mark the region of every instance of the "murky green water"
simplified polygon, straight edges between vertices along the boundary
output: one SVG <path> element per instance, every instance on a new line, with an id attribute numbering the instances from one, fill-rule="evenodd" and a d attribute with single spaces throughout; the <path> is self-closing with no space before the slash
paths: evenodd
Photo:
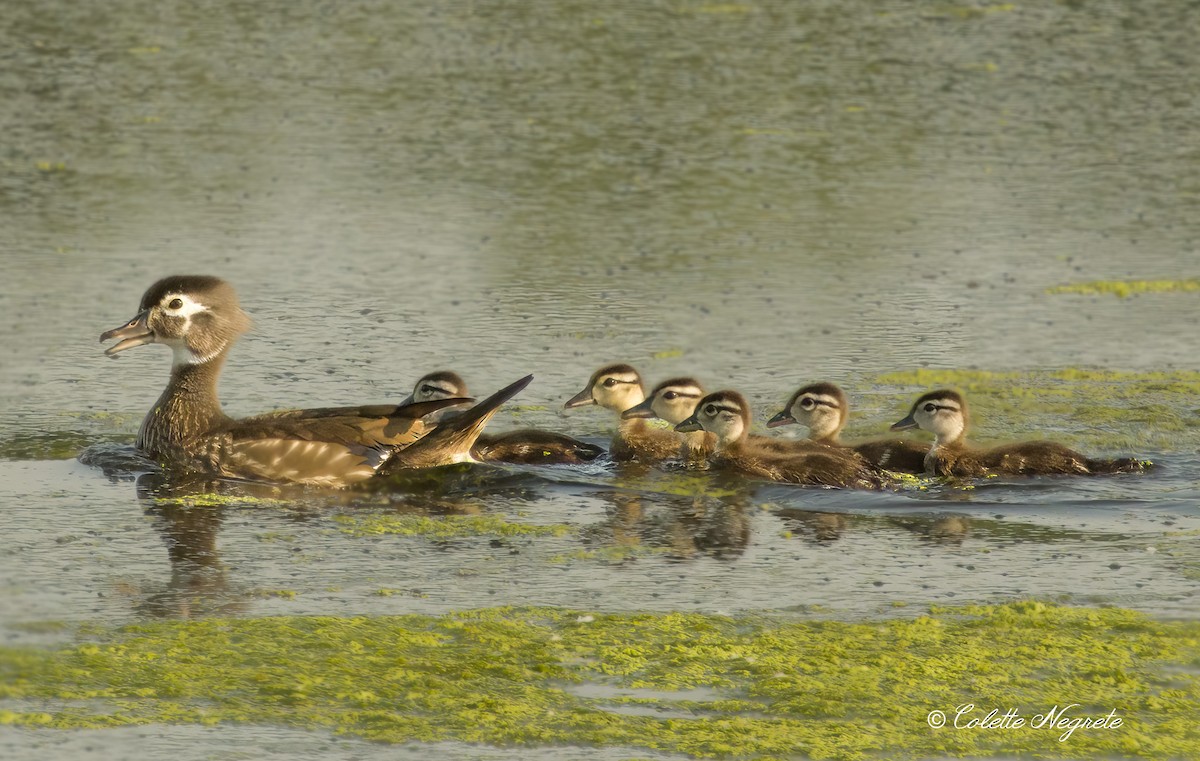
<path id="1" fill-rule="evenodd" d="M 543 605 L 595 610 L 779 611 L 865 618 L 902 603 L 997 602 L 1026 597 L 1138 608 L 1159 617 L 1196 619 L 1200 589 L 1200 416 L 1195 399 L 1197 292 L 1163 292 L 1128 298 L 1047 294 L 1051 286 L 1096 280 L 1181 280 L 1200 276 L 1197 24 L 1200 8 L 1180 2 L 992 5 L 851 2 L 443 3 L 9 3 L 0 22 L 0 350 L 0 498 L 7 528 L 0 549 L 0 632 L 8 643 L 55 641 L 33 622 L 119 624 L 154 617 L 431 613 L 499 605 Z M 901 416 L 921 386 L 884 376 L 925 367 L 1021 373 L 977 383 L 980 439 L 1049 435 L 1090 449 L 1148 456 L 1162 467 L 1145 477 L 989 483 L 975 489 L 871 494 L 732 484 L 612 468 L 475 469 L 405 493 L 369 495 L 266 493 L 287 503 L 178 504 L 189 489 L 69 459 L 93 443 L 128 440 L 167 377 L 167 352 L 152 347 L 106 360 L 95 336 L 129 318 L 148 283 L 173 272 L 215 273 L 234 282 L 257 326 L 235 349 L 221 386 L 228 412 L 399 399 L 422 373 L 448 366 L 484 392 L 532 371 L 537 381 L 493 424 L 546 426 L 604 443 L 615 422 L 601 410 L 559 411 L 600 363 L 630 361 L 652 382 L 680 372 L 747 393 L 761 422 L 802 382 L 830 378 L 852 393 L 855 435 L 870 435 Z M 20 730 L 4 735 L 6 756 L 118 758 L 152 748 L 136 732 L 101 740 Z M 382 534 L 381 520 L 404 516 L 481 516 L 556 530 L 442 536 Z M 1049 376 L 1074 366 L 1132 373 L 1106 385 Z M 152 751 L 199 759 L 191 733 L 156 738 Z M 293 735 L 264 729 L 245 742 L 292 758 Z"/>

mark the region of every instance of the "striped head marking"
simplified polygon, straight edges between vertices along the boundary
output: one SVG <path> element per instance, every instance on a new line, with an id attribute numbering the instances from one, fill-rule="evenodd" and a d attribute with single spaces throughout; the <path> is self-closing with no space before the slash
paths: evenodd
<path id="1" fill-rule="evenodd" d="M 701 385 L 692 377 L 675 378 L 659 383 L 642 403 L 625 411 L 621 416 L 626 419 L 636 417 L 660 418 L 674 425 L 678 424 L 692 415 L 698 402 L 705 394 Z"/>
<path id="2" fill-rule="evenodd" d="M 723 447 L 742 439 L 747 435 L 750 427 L 751 417 L 748 403 L 739 392 L 726 390 L 707 395 L 700 400 L 691 416 L 676 426 L 677 431 L 686 432 L 701 429 L 716 435 L 719 447 Z"/>
<path id="3" fill-rule="evenodd" d="M 594 404 L 620 413 L 644 401 L 645 394 L 641 378 L 634 368 L 626 364 L 613 364 L 601 368 L 592 375 L 585 389 L 565 403 L 564 408 L 572 408 Z"/>
<path id="4" fill-rule="evenodd" d="M 804 387 L 795 392 L 785 409 L 796 422 L 809 428 L 811 439 L 820 440 L 835 437 L 844 426 L 848 415 L 848 403 L 844 392 L 837 386 L 831 383 L 816 383 Z"/>
<path id="5" fill-rule="evenodd" d="M 957 392 L 945 389 L 925 393 L 913 405 L 908 416 L 892 426 L 893 431 L 916 427 L 935 434 L 937 446 L 955 441 L 964 436 L 968 420 L 968 413 L 965 399 Z"/>
<path id="6" fill-rule="evenodd" d="M 459 375 L 450 371 L 437 371 L 423 376 L 415 385 L 410 400 L 416 402 L 420 402 L 469 396 L 467 385 Z"/>
<path id="7" fill-rule="evenodd" d="M 110 356 L 133 347 L 151 343 L 160 343 L 173 348 L 175 366 L 205 363 L 220 354 L 242 333 L 250 328 L 250 320 L 240 307 L 236 293 L 228 283 L 211 276 L 172 276 L 160 280 L 151 286 L 142 297 L 138 315 L 125 325 L 102 335 L 101 340 L 120 339 L 119 343 L 106 351 Z"/>

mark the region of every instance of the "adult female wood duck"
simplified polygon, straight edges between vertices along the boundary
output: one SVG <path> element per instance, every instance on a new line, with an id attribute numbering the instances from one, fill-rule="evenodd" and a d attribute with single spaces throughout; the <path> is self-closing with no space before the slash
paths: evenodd
<path id="1" fill-rule="evenodd" d="M 635 369 L 628 364 L 618 363 L 605 366 L 593 373 L 586 387 L 563 405 L 565 410 L 594 404 L 613 411 L 619 415 L 628 409 L 642 403 L 646 397 L 641 377 Z M 657 463 L 673 457 L 679 453 L 680 443 L 678 438 L 672 431 L 652 428 L 641 418 L 621 419 L 610 447 L 610 456 L 617 461 L 636 460 L 647 463 Z"/>
<path id="2" fill-rule="evenodd" d="M 785 454 L 758 447 L 749 440 L 748 434 L 751 424 L 750 406 L 740 393 L 726 390 L 707 395 L 700 401 L 691 417 L 676 426 L 676 430 L 682 432 L 705 430 L 716 435 L 716 449 L 711 459 L 714 466 L 729 469 L 754 477 L 787 483 L 877 489 L 885 484 L 856 454 L 833 448 Z"/>
<path id="3" fill-rule="evenodd" d="M 924 443 L 903 439 L 869 441 L 856 444 L 845 444 L 840 441 L 840 433 L 846 423 L 849 413 L 849 403 L 842 389 L 835 384 L 823 382 L 804 386 L 795 392 L 783 410 L 769 420 L 766 427 L 771 428 L 798 423 L 809 428 L 809 440 L 826 446 L 852 449 L 874 466 L 898 472 L 923 473 L 925 469 L 924 459 L 930 447 Z"/>
<path id="4" fill-rule="evenodd" d="M 501 404 L 530 382 L 532 375 L 507 387 L 444 426 L 432 427 L 422 417 L 443 408 L 473 401 L 469 399 L 449 399 L 405 405 L 380 405 L 281 411 L 235 421 L 223 413 L 216 391 L 218 377 L 232 343 L 251 326 L 232 286 L 218 278 L 206 276 L 171 276 L 154 283 L 143 296 L 138 314 L 125 325 L 101 334 L 100 341 L 119 341 L 104 352 L 110 356 L 141 345 L 157 343 L 171 347 L 174 357 L 169 384 L 141 424 L 135 445 L 143 453 L 166 464 L 234 478 L 340 487 L 400 469 L 433 466 L 470 460 L 471 445 Z"/>
<path id="5" fill-rule="evenodd" d="M 927 393 L 918 398 L 906 417 L 891 426 L 892 430 L 918 428 L 935 434 L 935 442 L 924 460 L 926 472 L 930 475 L 962 477 L 980 477 L 990 475 L 1084 475 L 1142 471 L 1147 465 L 1133 457 L 1110 460 L 1089 458 L 1056 442 L 1046 441 L 1032 441 L 984 449 L 970 447 L 965 438 L 969 415 L 964 397 L 956 391 L 944 389 Z"/>
<path id="6" fill-rule="evenodd" d="M 534 429 L 521 429 L 494 434 L 481 433 L 472 449 L 472 455 L 479 461 L 529 464 L 578 464 L 594 460 L 605 452 L 603 448 L 557 433 Z M 416 382 L 412 394 L 400 403 L 407 404 L 465 397 L 469 396 L 467 385 L 460 375 L 450 371 L 438 371 L 424 376 Z M 445 420 L 454 416 L 455 410 L 446 409 L 432 414 L 440 420 Z"/>

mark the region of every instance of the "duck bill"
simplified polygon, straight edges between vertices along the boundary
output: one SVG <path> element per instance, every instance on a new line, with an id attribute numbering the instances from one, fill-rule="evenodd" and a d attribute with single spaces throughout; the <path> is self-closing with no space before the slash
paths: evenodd
<path id="1" fill-rule="evenodd" d="M 590 386 L 580 392 L 564 403 L 564 409 L 570 409 L 595 404 L 595 401 L 592 395 L 592 390 Z"/>
<path id="2" fill-rule="evenodd" d="M 890 430 L 895 431 L 907 430 L 917 428 L 918 424 L 914 418 L 912 413 L 906 416 L 906 417 L 890 426 Z"/>
<path id="3" fill-rule="evenodd" d="M 703 429 L 698 419 L 695 415 L 693 415 L 676 425 L 674 429 L 677 432 L 686 433 L 704 430 Z"/>
<path id="4" fill-rule="evenodd" d="M 154 342 L 155 337 L 153 332 L 148 325 L 149 309 L 141 312 L 126 324 L 115 329 L 107 331 L 101 334 L 99 339 L 101 343 L 116 339 L 118 343 L 106 349 L 105 354 L 113 358 L 118 353 L 128 349 Z"/>
<path id="5" fill-rule="evenodd" d="M 652 399 L 647 399 L 635 406 L 625 410 L 621 414 L 621 418 L 626 420 L 638 418 L 653 418 L 657 417 L 651 407 Z"/>
<path id="6" fill-rule="evenodd" d="M 397 406 L 403 407 L 414 403 L 414 398 L 413 394 L 409 394 L 409 395 L 399 402 Z"/>
<path id="7" fill-rule="evenodd" d="M 789 411 L 785 409 L 772 417 L 766 424 L 766 428 L 774 428 L 798 423 Z"/>

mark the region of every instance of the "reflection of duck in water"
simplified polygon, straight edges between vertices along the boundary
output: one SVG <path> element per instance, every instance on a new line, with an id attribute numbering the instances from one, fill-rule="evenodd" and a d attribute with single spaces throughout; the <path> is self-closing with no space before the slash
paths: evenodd
<path id="1" fill-rule="evenodd" d="M 626 364 L 612 364 L 601 368 L 592 375 L 586 387 L 563 405 L 565 410 L 594 404 L 613 411 L 619 416 L 625 411 L 644 402 L 646 397 L 641 377 L 634 368 Z M 636 460 L 645 463 L 657 463 L 674 457 L 678 454 L 680 446 L 678 437 L 672 431 L 650 428 L 642 418 L 620 419 L 618 430 L 610 445 L 610 456 L 617 461 Z"/>
<path id="2" fill-rule="evenodd" d="M 843 444 L 839 438 L 849 416 L 849 402 L 841 388 L 831 383 L 816 383 L 803 387 L 795 392 L 783 410 L 771 418 L 766 427 L 771 428 L 797 423 L 807 427 L 811 441 L 833 447 L 845 447 L 855 451 L 873 466 L 899 472 L 924 473 L 924 459 L 929 449 L 928 445 L 904 439 L 870 441 L 857 444 Z"/>
<path id="3" fill-rule="evenodd" d="M 103 334 L 100 339 L 119 341 L 105 352 L 110 356 L 140 345 L 159 343 L 172 347 L 174 358 L 169 384 L 140 426 L 136 448 L 156 460 L 225 477 L 337 487 L 367 480 L 376 474 L 467 461 L 476 438 L 501 404 L 528 384 L 531 377 L 514 384 L 434 430 L 422 420 L 424 415 L 467 400 L 443 400 L 403 406 L 386 405 L 285 411 L 235 421 L 223 413 L 216 391 L 217 381 L 230 347 L 250 324 L 232 287 L 216 277 L 175 275 L 156 282 L 144 293 L 138 314 L 126 324 Z"/>
<path id="4" fill-rule="evenodd" d="M 520 429 L 493 434 L 484 432 L 480 434 L 471 450 L 472 456 L 482 462 L 502 462 L 526 464 L 577 464 L 594 460 L 605 451 L 601 447 L 586 443 L 563 434 L 533 429 Z M 424 376 L 418 380 L 411 395 L 400 404 L 406 404 L 469 397 L 467 385 L 458 374 L 448 371 L 438 371 Z M 455 416 L 454 410 L 443 410 L 435 414 L 440 421 Z"/>
<path id="5" fill-rule="evenodd" d="M 211 495 L 222 486 L 219 482 L 198 478 L 170 481 L 162 473 L 147 473 L 137 479 L 137 497 L 147 503 L 146 513 L 151 516 L 167 547 L 170 575 L 165 588 L 145 596 L 137 606 L 140 613 L 157 617 L 186 618 L 214 615 L 236 615 L 244 612 L 246 605 L 243 595 L 232 592 L 217 547 L 217 539 L 224 517 L 224 509 L 221 505 L 189 504 L 189 499 L 201 495 Z"/>
<path id="6" fill-rule="evenodd" d="M 1089 458 L 1056 442 L 1046 441 L 1032 441 L 984 449 L 970 447 L 965 438 L 969 417 L 964 396 L 954 391 L 944 389 L 924 394 L 914 403 L 908 415 L 893 425 L 892 430 L 918 428 L 935 434 L 934 445 L 924 459 L 926 473 L 930 475 L 960 477 L 981 477 L 989 475 L 1086 475 L 1143 471 L 1146 465 L 1133 458 L 1110 460 Z"/>
<path id="7" fill-rule="evenodd" d="M 818 451 L 804 451 L 793 453 L 780 453 L 756 446 L 749 439 L 751 416 L 749 405 L 742 395 L 734 391 L 721 391 L 709 395 L 702 399 L 692 417 L 675 427 L 677 431 L 693 431 L 702 429 L 716 435 L 716 449 L 710 461 L 717 467 L 749 476 L 787 483 L 877 489 L 883 484 L 881 480 L 855 453 L 832 448 L 822 448 Z"/>

